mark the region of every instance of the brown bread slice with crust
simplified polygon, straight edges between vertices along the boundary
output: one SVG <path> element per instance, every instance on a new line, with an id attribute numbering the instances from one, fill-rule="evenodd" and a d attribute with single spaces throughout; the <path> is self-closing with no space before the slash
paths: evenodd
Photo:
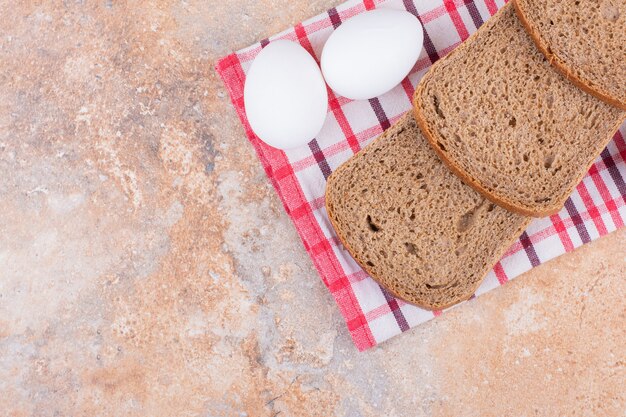
<path id="1" fill-rule="evenodd" d="M 342 165 L 329 177 L 326 190 L 326 208 L 333 227 L 344 246 L 367 273 L 398 298 L 427 309 L 443 309 L 471 297 L 485 276 L 506 250 L 528 225 L 530 218 L 510 212 L 492 203 L 466 185 L 442 163 L 423 136 L 412 115 L 408 113 L 372 143 Z"/>
<path id="2" fill-rule="evenodd" d="M 425 135 L 439 155 L 461 179 L 499 205 L 522 214 L 539 217 L 555 213 L 562 208 L 566 200 L 623 121 L 626 113 L 578 89 L 550 65 L 526 32 L 509 2 L 471 37 L 447 56 L 434 64 L 418 85 L 414 97 L 415 117 Z"/>
<path id="3" fill-rule="evenodd" d="M 626 0 L 514 0 L 517 14 L 539 49 L 558 70 L 579 87 L 612 105 L 626 110 Z"/>

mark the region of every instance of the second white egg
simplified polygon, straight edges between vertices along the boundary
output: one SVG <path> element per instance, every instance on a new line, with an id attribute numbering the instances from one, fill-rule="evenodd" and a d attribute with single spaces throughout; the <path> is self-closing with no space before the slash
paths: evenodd
<path id="1" fill-rule="evenodd" d="M 333 91 L 340 95 L 354 100 L 369 99 L 384 94 L 400 83 L 408 74 L 416 62 L 421 52 L 423 44 L 423 29 L 418 19 L 406 11 L 382 8 L 360 14 L 346 21 L 331 34 L 324 47 L 321 59 L 322 72 L 326 81 Z"/>

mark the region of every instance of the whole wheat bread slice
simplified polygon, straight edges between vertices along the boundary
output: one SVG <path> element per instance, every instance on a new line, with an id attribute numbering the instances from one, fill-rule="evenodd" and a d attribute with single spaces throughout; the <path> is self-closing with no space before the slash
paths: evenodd
<path id="1" fill-rule="evenodd" d="M 529 223 L 530 218 L 512 213 L 492 203 L 463 183 L 442 163 L 421 133 L 412 115 L 408 113 L 372 143 L 341 166 L 329 177 L 326 190 L 326 204 L 328 215 L 341 242 L 363 269 L 392 294 L 413 304 L 429 309 L 441 309 L 467 299 L 473 294 L 486 274 Z"/>
<path id="2" fill-rule="evenodd" d="M 464 43 L 432 67 L 418 85 L 414 98 L 415 116 L 425 135 L 442 158 L 463 180 L 493 201 L 506 208 L 529 216 L 543 216 L 557 212 L 623 121 L 626 113 L 582 91 L 553 69 L 526 32 L 509 2 Z"/>
<path id="3" fill-rule="evenodd" d="M 626 110 L 626 0 L 514 0 L 518 15 L 538 47 L 553 65 L 574 83 L 592 94 L 613 105 Z"/>

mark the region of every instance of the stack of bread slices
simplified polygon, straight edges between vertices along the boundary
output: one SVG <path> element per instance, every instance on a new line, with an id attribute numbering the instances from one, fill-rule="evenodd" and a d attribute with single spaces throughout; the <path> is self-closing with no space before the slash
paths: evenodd
<path id="1" fill-rule="evenodd" d="M 418 85 L 414 97 L 414 109 L 331 175 L 326 188 L 326 209 L 340 241 L 364 270 L 395 296 L 426 309 L 442 309 L 470 298 L 484 277 L 533 218 L 557 213 L 626 117 L 626 0 L 512 0 L 451 54 L 434 64 Z"/>

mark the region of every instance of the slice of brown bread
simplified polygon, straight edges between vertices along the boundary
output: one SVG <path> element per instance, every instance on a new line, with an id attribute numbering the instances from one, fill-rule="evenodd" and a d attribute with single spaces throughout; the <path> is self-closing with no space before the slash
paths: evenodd
<path id="1" fill-rule="evenodd" d="M 514 0 L 519 17 L 536 44 L 552 64 L 573 82 L 590 93 L 613 105 L 626 110 L 626 0 Z"/>
<path id="2" fill-rule="evenodd" d="M 442 158 L 464 181 L 501 206 L 525 215 L 544 216 L 557 212 L 623 121 L 626 113 L 580 90 L 549 65 L 546 59 L 537 49 L 515 14 L 510 2 L 464 43 L 432 67 L 418 85 L 414 98 L 416 118 L 425 135 Z"/>
<path id="3" fill-rule="evenodd" d="M 463 183 L 442 163 L 421 133 L 411 114 L 407 114 L 375 141 L 341 166 L 329 177 L 326 190 L 326 204 L 328 215 L 341 242 L 363 269 L 391 293 L 408 302 L 429 309 L 441 309 L 467 299 L 474 293 L 486 274 L 529 223 L 530 218 L 512 213 L 492 203 Z"/>

